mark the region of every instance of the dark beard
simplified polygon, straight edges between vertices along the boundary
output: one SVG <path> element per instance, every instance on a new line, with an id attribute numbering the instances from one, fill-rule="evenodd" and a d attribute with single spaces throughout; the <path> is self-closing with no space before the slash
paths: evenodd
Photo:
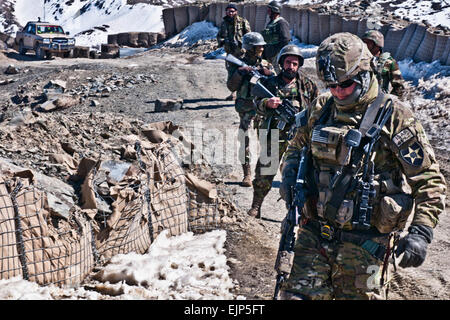
<path id="1" fill-rule="evenodd" d="M 282 76 L 287 79 L 290 80 L 294 79 L 295 78 L 297 73 L 291 70 L 283 70 L 282 72 Z"/>

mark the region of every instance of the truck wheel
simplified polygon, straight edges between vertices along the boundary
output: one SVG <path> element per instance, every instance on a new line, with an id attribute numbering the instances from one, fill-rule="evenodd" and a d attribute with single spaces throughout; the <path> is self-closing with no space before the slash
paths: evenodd
<path id="1" fill-rule="evenodd" d="M 45 58 L 45 52 L 41 47 L 40 45 L 36 45 L 35 50 L 36 58 L 41 60 Z"/>
<path id="2" fill-rule="evenodd" d="M 73 58 L 73 50 L 71 50 L 69 51 L 64 53 L 63 56 L 65 58 Z"/>
<path id="3" fill-rule="evenodd" d="M 24 45 L 22 39 L 19 43 L 19 54 L 22 55 L 26 55 L 27 51 L 28 50 L 24 48 Z"/>

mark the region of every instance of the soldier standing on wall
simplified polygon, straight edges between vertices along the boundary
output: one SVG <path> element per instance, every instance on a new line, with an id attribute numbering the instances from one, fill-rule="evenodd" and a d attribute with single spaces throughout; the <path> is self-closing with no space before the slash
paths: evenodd
<path id="1" fill-rule="evenodd" d="M 218 46 L 221 47 L 223 46 L 226 53 L 231 54 L 236 57 L 239 58 L 244 54 L 244 50 L 242 48 L 242 38 L 246 33 L 251 32 L 250 24 L 246 19 L 238 15 L 238 10 L 236 4 L 231 3 L 226 6 L 226 14 L 223 19 L 223 21 L 218 32 L 217 37 Z M 228 73 L 227 81 L 231 75 L 231 70 L 234 66 L 230 63 L 225 61 L 225 65 Z M 235 97 L 235 92 L 231 92 L 233 93 L 225 99 L 227 100 L 233 100 Z"/>
<path id="2" fill-rule="evenodd" d="M 405 89 L 405 82 L 403 78 L 397 62 L 391 55 L 389 52 L 383 52 L 384 42 L 384 37 L 382 33 L 376 30 L 368 30 L 361 39 L 366 43 L 369 50 L 374 57 L 372 61 L 372 67 L 377 77 L 379 83 L 383 91 L 397 96 L 402 99 Z"/>

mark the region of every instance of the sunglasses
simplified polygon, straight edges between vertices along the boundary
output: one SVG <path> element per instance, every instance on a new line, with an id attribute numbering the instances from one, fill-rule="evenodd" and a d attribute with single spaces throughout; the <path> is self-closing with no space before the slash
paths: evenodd
<path id="1" fill-rule="evenodd" d="M 350 79 L 338 84 L 331 84 L 326 87 L 334 89 L 339 86 L 340 88 L 344 89 L 349 87 L 352 86 L 355 81 L 351 79 Z"/>
<path id="2" fill-rule="evenodd" d="M 237 10 L 232 9 L 227 9 L 226 12 L 231 13 L 237 12 L 235 11 Z"/>

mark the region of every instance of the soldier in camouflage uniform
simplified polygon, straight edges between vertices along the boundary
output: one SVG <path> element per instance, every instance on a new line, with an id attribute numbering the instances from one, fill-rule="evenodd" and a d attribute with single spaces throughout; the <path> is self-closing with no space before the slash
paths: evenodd
<path id="1" fill-rule="evenodd" d="M 277 70 L 278 67 L 276 63 L 277 56 L 281 49 L 289 43 L 291 39 L 289 22 L 280 16 L 281 10 L 281 5 L 276 1 L 271 1 L 268 5 L 267 13 L 270 18 L 270 20 L 263 31 L 261 33 L 267 43 L 265 47 L 264 54 L 264 58 L 273 64 Z"/>
<path id="2" fill-rule="evenodd" d="M 398 65 L 396 61 L 389 52 L 383 52 L 384 42 L 384 37 L 382 33 L 376 30 L 369 30 L 363 35 L 362 39 L 366 44 L 374 57 L 372 61 L 372 67 L 375 72 L 379 83 L 384 92 L 393 94 L 401 98 L 403 97 L 405 89 L 405 83 Z"/>
<path id="3" fill-rule="evenodd" d="M 254 190 L 252 204 L 248 214 L 254 217 L 260 217 L 261 213 L 261 206 L 265 197 L 271 189 L 273 180 L 277 172 L 281 158 L 286 149 L 288 143 L 287 139 L 290 128 L 287 124 L 283 130 L 277 130 L 278 122 L 275 115 L 275 109 L 281 104 L 283 99 L 288 99 L 299 112 L 304 109 L 318 96 L 318 90 L 315 84 L 300 72 L 300 68 L 303 64 L 304 60 L 299 48 L 294 45 L 286 45 L 280 52 L 278 58 L 277 63 L 281 71 L 277 76 L 270 77 L 262 81 L 263 85 L 277 97 L 271 98 L 256 98 L 257 112 L 261 118 L 258 127 L 258 134 L 260 142 L 265 141 L 261 146 L 261 152 L 256 165 L 255 174 L 253 185 Z M 271 141 L 277 138 L 272 136 L 278 132 L 278 141 Z M 273 150 L 272 142 L 278 150 Z M 262 161 L 262 153 L 266 159 Z M 271 161 L 264 161 L 268 158 Z"/>
<path id="4" fill-rule="evenodd" d="M 251 32 L 251 28 L 249 22 L 245 18 L 238 15 L 237 5 L 230 3 L 226 8 L 226 16 L 224 16 L 223 21 L 218 32 L 217 37 L 218 46 L 221 47 L 223 46 L 226 53 L 231 54 L 236 57 L 239 58 L 244 54 L 244 50 L 242 48 L 242 38 L 246 33 Z M 225 62 L 225 64 L 228 74 L 227 81 L 231 75 L 232 64 Z M 233 93 L 226 99 L 229 100 L 234 99 L 234 95 Z"/>
<path id="5" fill-rule="evenodd" d="M 252 186 L 250 159 L 250 152 L 248 131 L 256 115 L 256 111 L 251 92 L 251 85 L 250 80 L 252 76 L 252 71 L 257 70 L 261 75 L 268 76 L 274 74 L 271 64 L 262 58 L 265 42 L 261 34 L 254 32 L 250 32 L 244 35 L 242 47 L 246 50 L 245 54 L 242 60 L 248 67 L 239 67 L 235 65 L 230 69 L 231 75 L 227 82 L 227 86 L 230 91 L 236 91 L 237 95 L 235 103 L 235 108 L 239 115 L 240 119 L 240 123 L 239 127 L 240 131 L 240 141 L 244 140 L 244 143 L 241 145 L 239 157 L 242 162 L 242 166 L 244 174 L 244 178 L 241 186 L 248 187 Z"/>
<path id="6" fill-rule="evenodd" d="M 326 38 L 319 47 L 316 58 L 316 65 L 319 78 L 330 88 L 330 93 L 321 94 L 308 110 L 297 115 L 296 133 L 289 145 L 282 163 L 282 181 L 279 194 L 290 204 L 292 187 L 295 183 L 301 148 L 306 147 L 312 160 L 306 181 L 308 194 L 297 234 L 293 264 L 289 278 L 282 286 L 281 297 L 287 299 L 363 299 L 386 298 L 385 292 L 388 276 L 388 254 L 392 249 L 397 257 L 402 254 L 401 267 L 419 267 L 425 259 L 427 246 L 433 238 L 433 228 L 438 224 L 438 215 L 444 210 L 446 184 L 422 125 L 414 116 L 409 105 L 398 100 L 397 96 L 382 94 L 370 64 L 372 56 L 367 47 L 357 36 L 349 33 L 339 33 Z M 375 127 L 373 117 L 385 110 L 389 110 L 389 104 L 393 110 L 382 127 L 381 135 L 368 156 L 363 152 Z M 396 250 L 392 246 L 391 235 L 404 229 L 408 218 L 413 210 L 414 215 L 406 236 L 400 239 Z M 359 144 L 346 143 L 352 128 L 363 134 Z M 367 158 L 371 180 L 367 184 L 360 184 Z M 362 208 L 371 208 L 370 219 L 361 224 Z M 372 191 L 367 198 L 361 197 L 365 189 L 359 186 L 369 187 Z M 369 200 L 370 207 L 365 207 L 365 200 Z"/>

